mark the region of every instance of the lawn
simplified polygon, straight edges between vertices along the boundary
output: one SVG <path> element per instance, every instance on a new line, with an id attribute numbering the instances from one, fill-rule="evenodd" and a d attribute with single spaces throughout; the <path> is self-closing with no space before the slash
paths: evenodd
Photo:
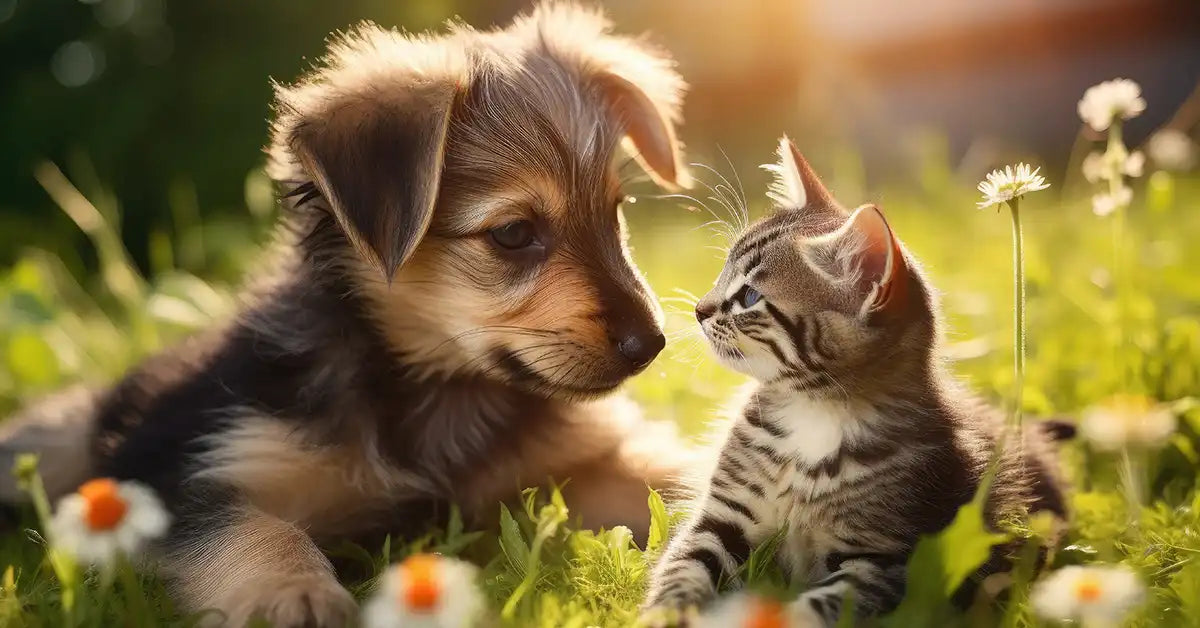
<path id="1" fill-rule="evenodd" d="M 1200 286 L 1195 269 L 1200 268 L 1200 177 L 1146 172 L 1128 209 L 1106 217 L 1095 217 L 1080 175 L 1069 175 L 1023 203 L 1028 291 L 1028 364 L 1023 397 L 1027 415 L 1078 417 L 1117 394 L 1142 395 L 1169 406 L 1179 428 L 1161 448 L 1131 452 L 1126 466 L 1120 454 L 1097 452 L 1080 441 L 1066 446 L 1063 465 L 1072 481 L 1074 514 L 1067 537 L 1052 554 L 1053 566 L 1098 562 L 1126 564 L 1146 584 L 1146 597 L 1127 620 L 1133 626 L 1200 626 L 1200 404 Z M 174 228 L 151 237 L 151 270 L 144 275 L 131 265 L 116 233 L 118 202 L 78 164 L 64 174 L 49 164 L 36 170 L 40 182 L 89 237 L 98 255 L 100 271 L 79 281 L 63 262 L 76 252 L 31 250 L 0 274 L 0 415 L 71 382 L 109 382 L 138 359 L 231 312 L 239 273 L 253 269 L 261 245 L 269 240 L 274 209 L 268 183 L 257 171 L 247 176 L 246 213 L 242 219 L 203 220 L 195 208 L 173 207 Z M 913 164 L 904 182 L 866 189 L 844 158 L 827 178 L 845 204 L 877 201 L 939 289 L 949 331 L 942 349 L 958 375 L 1000 406 L 1012 396 L 1012 303 L 1010 223 L 1005 211 L 976 209 L 975 182 L 937 159 Z M 621 529 L 597 534 L 571 529 L 569 517 L 544 494 L 531 495 L 525 513 L 516 508 L 501 534 L 464 531 L 458 526 L 421 540 L 395 540 L 386 548 L 338 548 L 372 573 L 418 549 L 465 555 L 485 566 L 481 583 L 494 613 L 519 626 L 627 626 L 634 620 L 647 573 L 648 555 Z M 650 191 L 627 209 L 636 261 L 654 286 L 667 312 L 669 347 L 627 390 L 656 419 L 676 422 L 689 434 L 700 436 L 714 421 L 741 380 L 715 364 L 697 335 L 689 304 L 709 286 L 721 266 L 722 235 L 713 231 L 705 205 L 724 215 L 704 188 L 692 191 L 698 202 L 654 198 Z M 50 566 L 31 509 L 5 518 L 0 537 L 0 626 L 65 625 L 62 589 Z M 77 625 L 190 625 L 195 619 L 175 614 L 159 583 L 149 575 L 109 582 L 93 572 L 79 585 L 70 623 Z M 978 602 L 968 615 L 947 616 L 938 586 L 920 586 L 890 625 L 1038 625 L 1027 602 L 1028 583 L 1018 575 L 1007 607 Z M 922 582 L 938 582 L 979 542 L 965 519 L 958 534 L 931 539 L 910 573 Z M 766 211 L 765 176 L 750 166 L 767 157 L 763 155 L 720 170 L 745 181 L 745 190 L 718 189 L 726 198 L 744 193 L 752 213 Z M 781 584 L 771 568 L 757 565 L 750 575 L 751 584 L 778 592 Z M 652 553 L 670 521 L 662 515 L 655 520 Z M 356 595 L 369 596 L 373 581 L 347 582 Z M 708 172 L 700 178 L 715 186 L 721 179 Z"/>

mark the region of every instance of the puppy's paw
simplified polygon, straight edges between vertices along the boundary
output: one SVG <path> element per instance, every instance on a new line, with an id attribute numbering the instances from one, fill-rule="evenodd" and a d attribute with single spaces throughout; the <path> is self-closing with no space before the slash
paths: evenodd
<path id="1" fill-rule="evenodd" d="M 274 628 L 340 628 L 352 625 L 357 615 L 357 604 L 351 595 L 332 576 L 325 574 L 299 574 L 264 583 L 253 592 L 254 598 L 243 601 L 238 610 L 230 614 L 227 626 L 239 627 L 251 622 L 264 621 Z"/>

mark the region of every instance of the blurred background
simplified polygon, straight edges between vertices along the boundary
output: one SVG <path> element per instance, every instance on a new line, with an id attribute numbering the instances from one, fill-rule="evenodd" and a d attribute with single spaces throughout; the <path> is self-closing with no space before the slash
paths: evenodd
<path id="1" fill-rule="evenodd" d="M 819 167 L 837 159 L 837 147 L 854 149 L 868 181 L 908 176 L 915 151 L 939 151 L 969 179 L 1012 155 L 1037 156 L 1045 163 L 1064 164 L 1080 132 L 1073 103 L 1087 86 L 1118 75 L 1136 79 L 1153 107 L 1128 128 L 1132 146 L 1167 122 L 1191 129 L 1200 121 L 1200 103 L 1180 111 L 1200 79 L 1200 3 L 1193 0 L 1012 0 L 1001 2 L 854 0 L 654 0 L 612 0 L 603 3 L 623 33 L 643 33 L 672 51 L 692 88 L 686 101 L 684 137 L 693 159 L 725 167 L 723 150 L 745 176 L 755 177 L 753 165 L 768 160 L 774 137 L 790 132 Z M 454 16 L 480 27 L 503 24 L 529 3 L 516 0 L 344 0 L 337 2 L 282 0 L 0 0 L 0 263 L 11 262 L 22 246 L 48 247 L 66 255 L 75 270 L 94 264 L 83 244 L 85 238 L 53 204 L 32 175 L 37 162 L 53 160 L 72 176 L 103 184 L 121 206 L 121 234 L 140 268 L 150 267 L 155 235 L 201 211 L 210 227 L 222 234 L 222 216 L 244 216 L 248 196 L 262 191 L 255 177 L 266 138 L 271 79 L 294 80 L 323 50 L 328 33 L 365 19 L 414 31 L 435 28 Z M 204 261 L 219 272 L 220 258 Z"/>

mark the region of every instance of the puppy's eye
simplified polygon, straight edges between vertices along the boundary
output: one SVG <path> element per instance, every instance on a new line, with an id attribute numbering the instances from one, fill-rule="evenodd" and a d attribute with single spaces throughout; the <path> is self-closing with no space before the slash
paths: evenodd
<path id="1" fill-rule="evenodd" d="M 762 298 L 761 293 L 748 285 L 744 285 L 735 296 L 739 304 L 744 308 L 748 308 L 759 302 Z"/>
<path id="2" fill-rule="evenodd" d="M 534 224 L 527 220 L 518 220 L 493 229 L 489 233 L 493 241 L 500 247 L 511 250 L 522 249 L 539 243 Z"/>

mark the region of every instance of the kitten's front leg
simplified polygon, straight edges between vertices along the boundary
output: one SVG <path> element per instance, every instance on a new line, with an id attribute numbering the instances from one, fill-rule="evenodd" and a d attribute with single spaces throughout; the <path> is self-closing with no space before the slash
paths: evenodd
<path id="1" fill-rule="evenodd" d="M 726 445 L 710 483 L 693 516 L 669 543 L 653 572 L 643 615 L 649 623 L 657 623 L 656 617 L 703 605 L 713 598 L 722 579 L 732 577 L 747 559 L 752 549 L 778 530 L 775 506 L 767 495 L 773 490 L 773 482 L 766 471 L 772 467 L 751 452 L 732 450 Z"/>
<path id="2" fill-rule="evenodd" d="M 855 615 L 859 617 L 876 616 L 893 610 L 904 596 L 905 584 L 906 556 L 893 554 L 856 554 L 843 558 L 833 556 L 831 562 L 837 565 L 837 570 L 815 583 L 789 606 L 788 615 L 792 626 L 806 628 L 831 627 L 837 624 L 847 592 L 852 594 Z"/>

